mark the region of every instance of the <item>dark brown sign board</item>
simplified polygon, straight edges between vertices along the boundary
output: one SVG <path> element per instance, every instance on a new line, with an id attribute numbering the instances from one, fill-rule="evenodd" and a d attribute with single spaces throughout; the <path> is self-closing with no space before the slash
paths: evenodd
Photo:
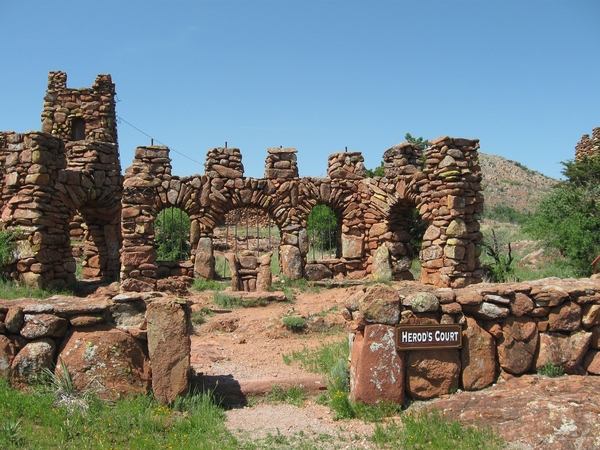
<path id="1" fill-rule="evenodd" d="M 445 349 L 461 348 L 462 344 L 462 326 L 459 324 L 428 324 L 426 325 L 397 325 L 395 329 L 396 345 L 397 350 L 422 350 Z"/>

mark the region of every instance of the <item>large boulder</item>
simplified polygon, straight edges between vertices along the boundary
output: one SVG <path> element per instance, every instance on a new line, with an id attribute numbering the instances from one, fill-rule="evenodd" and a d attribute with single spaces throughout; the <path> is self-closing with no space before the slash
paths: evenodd
<path id="1" fill-rule="evenodd" d="M 91 389 L 102 398 L 114 400 L 123 396 L 148 393 L 150 385 L 150 369 L 148 359 L 141 345 L 127 332 L 105 325 L 73 330 L 65 337 L 59 356 L 68 369 L 76 389 L 81 390 Z M 56 371 L 61 372 L 61 364 Z"/>
<path id="2" fill-rule="evenodd" d="M 405 373 L 404 354 L 396 351 L 394 327 L 377 324 L 365 326 L 364 333 L 357 333 L 352 347 L 350 376 L 351 396 L 353 400 L 376 406 L 381 401 L 390 401 L 400 404 L 404 404 L 404 381 Z"/>
<path id="3" fill-rule="evenodd" d="M 392 269 L 390 259 L 390 253 L 388 247 L 385 245 L 381 245 L 376 251 L 373 256 L 372 271 L 372 275 L 375 281 L 380 282 L 389 282 L 392 278 Z"/>
<path id="4" fill-rule="evenodd" d="M 563 367 L 565 372 L 569 374 L 582 373 L 580 366 L 588 349 L 591 338 L 591 333 L 583 331 L 578 331 L 567 335 L 560 333 L 542 333 L 540 336 L 539 352 L 535 364 L 536 369 L 540 369 L 543 366 L 548 363 Z"/>
<path id="5" fill-rule="evenodd" d="M 190 351 L 191 345 L 188 331 L 189 327 L 189 316 L 186 303 L 182 301 L 177 301 L 165 299 L 151 302 L 147 309 L 147 329 L 148 347 L 152 372 L 152 389 L 155 397 L 164 404 L 171 403 L 175 398 L 188 392 L 190 379 Z"/>
<path id="6" fill-rule="evenodd" d="M 12 341 L 7 337 L 3 335 L 0 335 L 0 378 L 10 379 L 11 367 L 12 363 L 16 354 L 16 349 Z"/>
<path id="7" fill-rule="evenodd" d="M 467 325 L 463 332 L 463 338 L 461 354 L 462 372 L 462 384 L 465 390 L 480 390 L 490 385 L 495 381 L 497 365 L 495 356 L 496 350 L 495 340 L 493 336 L 478 325 L 475 319 L 471 318 L 467 318 Z"/>
<path id="8" fill-rule="evenodd" d="M 506 320 L 502 326 L 502 335 L 498 339 L 498 356 L 501 367 L 507 372 L 516 375 L 522 374 L 526 372 L 531 368 L 537 347 L 538 339 L 537 323 L 532 319 L 526 316 L 518 317 L 511 316 Z"/>
<path id="9" fill-rule="evenodd" d="M 409 351 L 406 366 L 406 390 L 408 395 L 413 399 L 424 400 L 438 397 L 444 394 L 448 394 L 459 387 L 459 377 L 461 369 L 461 362 L 458 350 L 449 349 L 435 351 L 421 350 Z"/>
<path id="10" fill-rule="evenodd" d="M 390 325 L 395 325 L 399 322 L 400 314 L 400 295 L 394 288 L 384 285 L 376 285 L 368 287 L 364 295 L 358 300 L 358 305 L 360 313 L 366 323 L 374 323 Z"/>
<path id="11" fill-rule="evenodd" d="M 12 362 L 11 371 L 11 383 L 14 388 L 22 389 L 36 382 L 39 374 L 45 369 L 51 370 L 53 366 L 54 356 L 56 349 L 56 344 L 51 338 L 42 338 L 27 343 L 15 357 Z"/>

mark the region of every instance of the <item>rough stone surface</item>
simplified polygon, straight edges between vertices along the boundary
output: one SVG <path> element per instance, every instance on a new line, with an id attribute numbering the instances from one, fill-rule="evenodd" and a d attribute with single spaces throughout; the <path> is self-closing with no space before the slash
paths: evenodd
<path id="1" fill-rule="evenodd" d="M 11 370 L 11 366 L 14 358 L 16 354 L 16 350 L 14 345 L 9 338 L 3 335 L 0 335 L 0 378 L 10 379 Z"/>
<path id="2" fill-rule="evenodd" d="M 25 316 L 25 324 L 21 330 L 20 334 L 27 339 L 37 339 L 43 337 L 60 337 L 65 335 L 68 327 L 68 321 L 64 319 L 51 314 L 29 314 Z"/>
<path id="3" fill-rule="evenodd" d="M 550 331 L 573 331 L 578 329 L 581 325 L 582 311 L 580 306 L 573 302 L 567 302 L 558 306 L 551 308 L 549 315 L 549 327 Z"/>
<path id="4" fill-rule="evenodd" d="M 189 324 L 189 314 L 186 310 L 187 304 L 170 300 L 159 300 L 149 303 L 147 311 L 147 329 L 148 347 L 152 371 L 152 389 L 155 397 L 164 404 L 169 404 L 178 396 L 188 393 L 190 378 L 190 340 L 188 332 Z"/>
<path id="5" fill-rule="evenodd" d="M 390 262 L 390 253 L 388 247 L 384 245 L 379 247 L 375 253 L 373 257 L 372 275 L 375 281 L 380 282 L 389 282 L 392 278 L 392 270 Z"/>
<path id="6" fill-rule="evenodd" d="M 60 351 L 59 356 L 67 367 L 77 390 L 90 389 L 102 398 L 114 400 L 123 396 L 135 395 L 148 392 L 150 387 L 150 369 L 147 356 L 138 342 L 128 333 L 106 325 L 73 330 L 66 336 Z M 56 370 L 60 373 L 62 367 L 58 366 Z"/>
<path id="7" fill-rule="evenodd" d="M 482 389 L 494 383 L 497 377 L 496 348 L 495 340 L 493 336 L 481 328 L 473 318 L 467 318 L 467 325 L 463 332 L 463 340 L 461 353 L 462 376 L 461 374 L 462 385 L 465 390 L 477 390 Z"/>
<path id="8" fill-rule="evenodd" d="M 509 317 L 502 326 L 502 335 L 498 340 L 498 356 L 500 365 L 505 371 L 516 375 L 524 373 L 530 369 L 532 365 L 537 347 L 538 339 L 537 325 L 532 319 L 524 317 Z"/>
<path id="9" fill-rule="evenodd" d="M 580 365 L 588 348 L 591 337 L 591 333 L 583 331 L 573 332 L 570 336 L 559 333 L 542 333 L 540 337 L 539 352 L 535 364 L 536 370 L 549 362 L 555 365 L 563 367 L 566 373 L 572 374 L 576 373 L 580 373 Z"/>
<path id="10" fill-rule="evenodd" d="M 444 394 L 448 394 L 453 390 L 458 390 L 461 366 L 459 350 L 450 350 L 428 351 L 425 350 L 408 352 L 406 374 L 406 391 L 409 396 L 414 399 L 425 400 L 440 396 Z"/>
<path id="11" fill-rule="evenodd" d="M 402 300 L 402 305 L 409 308 L 414 312 L 418 313 L 427 312 L 434 312 L 438 311 L 440 305 L 439 300 L 436 296 L 430 293 L 426 292 L 420 292 L 411 294 L 406 297 Z"/>
<path id="12" fill-rule="evenodd" d="M 352 362 L 350 374 L 351 398 L 364 403 L 375 405 L 383 401 L 390 401 L 400 404 L 404 404 L 404 383 L 405 375 L 404 354 L 397 352 L 395 346 L 394 331 L 393 327 L 378 324 L 376 325 L 367 325 L 364 330 L 364 334 L 358 333 L 355 338 L 352 348 L 351 357 Z"/>
<path id="13" fill-rule="evenodd" d="M 18 353 L 13 360 L 11 368 L 11 382 L 12 386 L 18 389 L 22 389 L 36 382 L 38 374 L 44 369 L 52 370 L 53 366 L 53 360 L 56 349 L 56 344 L 51 338 L 42 338 L 28 343 Z"/>
<path id="14" fill-rule="evenodd" d="M 359 310 L 365 322 L 370 323 L 377 323 L 389 325 L 394 325 L 399 322 L 400 312 L 400 302 L 399 293 L 394 288 L 383 285 L 375 285 L 368 288 L 358 303 Z"/>

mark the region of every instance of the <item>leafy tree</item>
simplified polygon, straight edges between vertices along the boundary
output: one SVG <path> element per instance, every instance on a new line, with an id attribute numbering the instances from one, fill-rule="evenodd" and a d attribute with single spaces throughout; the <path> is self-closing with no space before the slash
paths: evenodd
<path id="1" fill-rule="evenodd" d="M 525 225 L 525 229 L 534 237 L 543 241 L 546 247 L 559 250 L 566 259 L 566 264 L 574 270 L 575 274 L 580 276 L 589 275 L 592 270 L 590 264 L 600 252 L 600 207 L 598 200 L 600 193 L 600 156 L 590 158 L 586 158 L 582 161 L 572 161 L 564 163 L 565 168 L 562 172 L 568 179 L 556 185 L 549 194 L 541 200 L 535 213 Z"/>
<path id="2" fill-rule="evenodd" d="M 429 145 L 428 140 L 426 140 L 421 137 L 417 138 L 413 137 L 410 133 L 406 133 L 405 138 L 408 143 L 416 144 L 420 150 L 425 150 Z"/>
<path id="3" fill-rule="evenodd" d="M 307 231 L 313 247 L 324 250 L 331 250 L 337 248 L 338 234 L 338 223 L 337 218 L 333 210 L 326 205 L 316 205 L 311 211 L 308 217 L 307 226 Z"/>
<path id="4" fill-rule="evenodd" d="M 190 229 L 191 223 L 188 215 L 182 210 L 178 208 L 166 208 L 159 213 L 154 224 L 155 232 L 155 241 L 157 249 L 157 258 L 161 261 L 183 261 L 189 259 L 191 254 L 190 233 Z"/>
<path id="5" fill-rule="evenodd" d="M 382 161 L 379 166 L 378 166 L 374 169 L 366 169 L 366 177 L 369 178 L 380 177 L 384 177 L 385 173 L 384 162 Z"/>

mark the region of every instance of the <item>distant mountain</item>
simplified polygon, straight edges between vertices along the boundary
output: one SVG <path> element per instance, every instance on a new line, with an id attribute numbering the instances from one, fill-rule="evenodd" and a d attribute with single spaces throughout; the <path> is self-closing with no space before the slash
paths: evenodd
<path id="1" fill-rule="evenodd" d="M 538 172 L 534 171 L 515 161 L 509 160 L 499 156 L 479 153 L 479 158 L 482 174 L 482 184 L 484 188 L 483 192 L 485 199 L 486 210 L 490 210 L 496 206 L 507 206 L 524 213 L 534 211 L 537 201 L 550 191 L 551 187 L 560 180 L 548 177 Z"/>

